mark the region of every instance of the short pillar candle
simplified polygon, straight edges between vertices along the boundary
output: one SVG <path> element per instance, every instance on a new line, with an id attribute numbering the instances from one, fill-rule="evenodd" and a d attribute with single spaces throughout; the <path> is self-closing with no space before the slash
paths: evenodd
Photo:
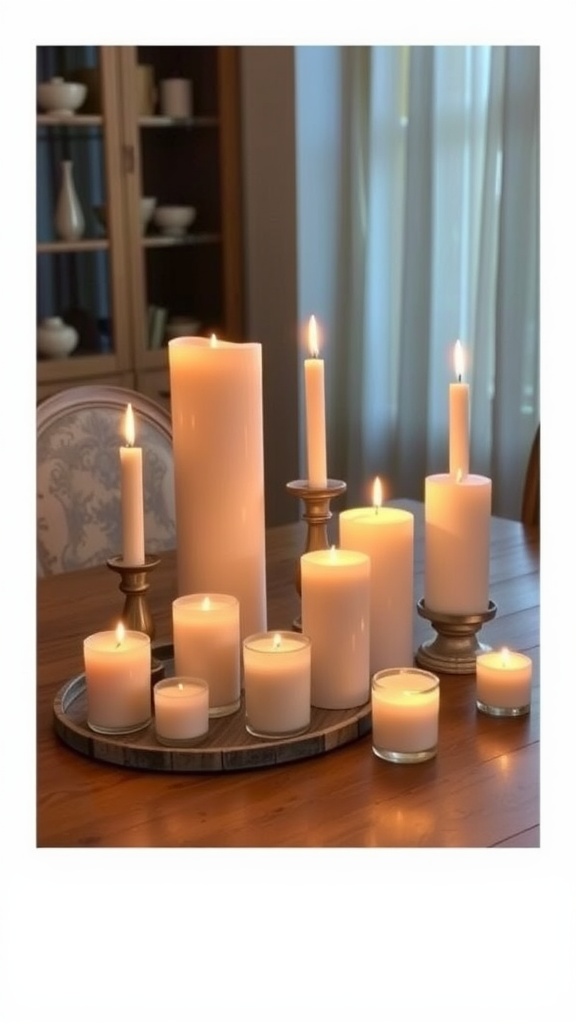
<path id="1" fill-rule="evenodd" d="M 431 672 L 409 667 L 387 669 L 373 675 L 371 692 L 372 700 L 372 721 L 373 751 L 381 759 L 396 763 L 414 763 L 428 760 L 436 756 L 438 737 L 439 700 L 439 678 Z"/>
<path id="2" fill-rule="evenodd" d="M 365 704 L 370 698 L 370 557 L 362 552 L 333 548 L 308 552 L 301 556 L 301 583 L 302 631 L 310 637 L 312 648 L 312 666 L 311 697 L 313 706 L 328 709 L 347 709 Z"/>
<path id="3" fill-rule="evenodd" d="M 154 686 L 154 710 L 156 739 L 162 744 L 172 746 L 190 746 L 207 734 L 209 727 L 209 688 L 206 680 L 191 677 L 173 676 L 157 682 Z"/>
<path id="4" fill-rule="evenodd" d="M 300 734 L 309 727 L 311 716 L 311 652 L 310 639 L 301 633 L 286 631 L 256 633 L 243 641 L 244 687 L 247 731 L 253 735 L 270 738 Z"/>
<path id="5" fill-rule="evenodd" d="M 526 714 L 530 711 L 532 671 L 532 662 L 529 656 L 504 649 L 500 651 L 490 651 L 478 655 L 476 661 L 476 702 L 478 710 L 492 716 L 515 717 Z"/>
<path id="6" fill-rule="evenodd" d="M 93 731 L 108 734 L 133 732 L 145 727 L 150 721 L 152 712 L 151 691 L 151 649 L 149 635 L 138 631 L 126 630 L 120 622 L 116 631 L 102 631 L 85 638 L 83 646 L 88 709 L 87 724 Z"/>
<path id="7" fill-rule="evenodd" d="M 210 593 L 185 595 L 175 599 L 172 606 L 173 636 L 175 675 L 199 677 L 207 681 L 209 689 L 209 717 L 221 717 L 234 713 L 240 707 L 241 687 L 240 624 L 240 606 L 238 598 L 232 595 Z"/>

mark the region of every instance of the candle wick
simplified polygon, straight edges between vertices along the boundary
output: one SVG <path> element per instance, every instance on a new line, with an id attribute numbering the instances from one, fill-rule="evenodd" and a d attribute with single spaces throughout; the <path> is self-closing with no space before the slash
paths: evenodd
<path id="1" fill-rule="evenodd" d="M 458 383 L 461 383 L 462 381 L 462 373 L 458 374 Z"/>

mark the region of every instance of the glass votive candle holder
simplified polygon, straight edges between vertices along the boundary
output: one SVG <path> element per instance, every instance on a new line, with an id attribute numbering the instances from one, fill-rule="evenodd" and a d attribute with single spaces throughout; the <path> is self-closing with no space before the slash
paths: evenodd
<path id="1" fill-rule="evenodd" d="M 87 703 L 87 724 L 92 731 L 104 734 L 118 734 L 138 731 L 149 724 L 152 713 L 151 686 L 151 650 L 150 637 L 143 632 L 125 629 L 120 622 L 116 631 L 111 630 L 98 632 L 85 638 L 83 646 Z"/>
<path id="2" fill-rule="evenodd" d="M 476 656 L 476 705 L 479 711 L 497 717 L 517 717 L 530 713 L 532 671 L 532 661 L 529 656 L 504 649 L 500 651 L 489 651 Z"/>
<path id="3" fill-rule="evenodd" d="M 160 680 L 153 687 L 154 699 L 155 731 L 158 743 L 169 746 L 193 746 L 196 742 L 207 734 L 209 727 L 209 689 L 208 682 L 202 679 L 182 676 L 174 676 Z"/>
<path id="4" fill-rule="evenodd" d="M 311 717 L 311 645 L 310 638 L 298 632 L 279 631 L 254 634 L 243 640 L 243 654 L 246 730 L 256 737 L 271 738 L 299 735 L 309 728 Z"/>
<path id="5" fill-rule="evenodd" d="M 231 715 L 239 709 L 241 702 L 240 604 L 236 596 L 214 593 L 182 595 L 173 601 L 172 610 L 174 656 L 174 674 L 205 679 L 209 687 L 209 716 L 213 718 Z"/>
<path id="6" fill-rule="evenodd" d="M 439 706 L 439 677 L 430 672 L 410 667 L 385 669 L 373 674 L 371 691 L 372 719 L 372 748 L 374 753 L 384 760 L 396 763 L 416 763 L 432 759 L 437 753 Z"/>

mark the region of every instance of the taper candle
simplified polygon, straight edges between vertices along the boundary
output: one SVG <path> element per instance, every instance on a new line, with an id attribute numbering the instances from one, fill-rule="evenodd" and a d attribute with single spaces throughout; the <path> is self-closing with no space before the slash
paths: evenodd
<path id="1" fill-rule="evenodd" d="M 178 337 L 168 342 L 175 480 L 178 595 L 215 592 L 237 596 L 240 603 L 241 637 L 266 628 L 266 593 L 262 381 L 262 346 L 256 343 L 235 343 L 199 337 Z"/>
<path id="2" fill-rule="evenodd" d="M 413 588 L 414 557 L 413 552 L 414 516 L 410 512 L 395 508 L 382 506 L 382 487 L 380 479 L 376 478 L 373 487 L 373 506 L 346 510 L 339 514 L 339 540 L 341 548 L 362 551 L 370 557 L 370 673 L 393 666 L 413 664 L 413 619 L 414 611 Z"/>
<path id="3" fill-rule="evenodd" d="M 126 408 L 125 423 L 125 432 L 126 446 L 120 448 L 123 561 L 128 565 L 138 566 L 145 563 L 143 486 L 142 477 L 142 448 L 134 446 L 135 438 L 135 426 L 132 406 L 130 402 Z"/>
<path id="4" fill-rule="evenodd" d="M 463 478 L 469 473 L 469 385 L 462 380 L 464 369 L 464 357 L 462 343 L 457 339 L 454 350 L 454 365 L 456 377 L 456 382 L 450 383 L 449 390 L 449 466 L 450 474 L 454 476 L 460 474 Z"/>
<path id="5" fill-rule="evenodd" d="M 324 362 L 319 356 L 317 326 L 315 316 L 310 316 L 308 339 L 310 356 L 304 361 L 305 381 L 306 429 L 307 455 L 307 474 L 309 486 L 319 488 L 327 487 L 327 466 L 326 443 L 324 366 Z"/>

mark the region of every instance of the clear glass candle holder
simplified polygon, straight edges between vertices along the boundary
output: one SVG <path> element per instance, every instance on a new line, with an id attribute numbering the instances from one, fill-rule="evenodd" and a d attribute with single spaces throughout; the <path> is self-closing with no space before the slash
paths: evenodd
<path id="1" fill-rule="evenodd" d="M 146 727 L 150 722 L 152 713 L 151 688 L 151 644 L 149 635 L 135 630 L 124 630 L 120 623 L 118 629 L 99 632 L 86 637 L 83 644 L 87 701 L 87 725 L 93 732 L 110 735 L 136 732 Z"/>
<path id="2" fill-rule="evenodd" d="M 243 653 L 246 729 L 251 735 L 270 739 L 299 735 L 309 728 L 311 717 L 311 645 L 310 638 L 296 631 L 271 631 L 251 635 L 243 641 Z"/>
<path id="3" fill-rule="evenodd" d="M 155 731 L 158 742 L 167 746 L 178 747 L 193 746 L 209 732 L 209 685 L 206 680 L 183 676 L 173 676 L 157 682 L 153 687 L 154 697 Z"/>
<path id="4" fill-rule="evenodd" d="M 530 656 L 504 649 L 500 651 L 490 651 L 477 656 L 476 663 L 476 704 L 479 711 L 495 717 L 519 717 L 529 713 L 531 700 L 532 662 Z"/>
<path id="5" fill-rule="evenodd" d="M 391 668 L 379 671 L 373 676 L 371 690 L 372 716 L 372 748 L 374 753 L 384 760 L 396 763 L 416 763 L 432 759 L 437 754 L 439 706 L 439 678 L 432 672 L 411 668 Z"/>

